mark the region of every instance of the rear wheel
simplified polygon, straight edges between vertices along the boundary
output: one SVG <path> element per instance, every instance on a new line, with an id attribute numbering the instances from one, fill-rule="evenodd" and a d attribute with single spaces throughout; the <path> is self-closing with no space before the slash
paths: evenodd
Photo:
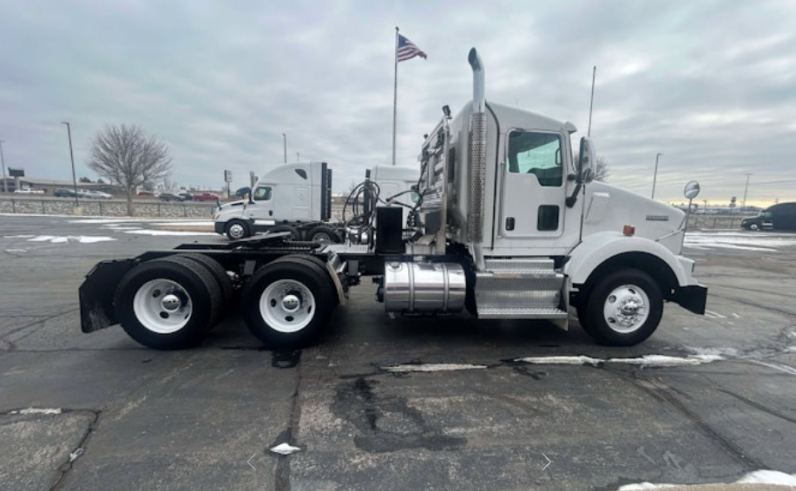
<path id="1" fill-rule="evenodd" d="M 246 222 L 237 219 L 233 219 L 228 222 L 225 228 L 226 234 L 230 240 L 240 240 L 248 237 L 251 235 L 250 228 Z"/>
<path id="2" fill-rule="evenodd" d="M 327 226 L 322 225 L 312 228 L 307 234 L 307 240 L 314 242 L 327 243 L 338 243 L 342 242 L 339 234 L 331 228 Z"/>
<path id="3" fill-rule="evenodd" d="M 659 325 L 663 310 L 663 300 L 660 287 L 648 274 L 636 269 L 623 269 L 612 274 L 601 280 L 588 290 L 587 297 L 581 300 L 577 308 L 580 322 L 585 331 L 601 344 L 616 346 L 630 346 L 640 343 L 652 335 Z"/>
<path id="4" fill-rule="evenodd" d="M 129 271 L 122 279 L 116 292 L 114 304 L 120 324 L 130 337 L 144 346 L 164 350 L 184 349 L 198 344 L 221 313 L 221 291 L 210 274 L 200 265 L 187 259 L 165 258 L 145 262 Z"/>
<path id="5" fill-rule="evenodd" d="M 223 303 L 222 310 L 224 310 L 231 302 L 234 292 L 231 280 L 225 268 L 217 261 L 210 257 L 196 253 L 191 253 L 187 254 L 180 254 L 175 257 L 184 258 L 193 261 L 201 265 L 211 274 L 221 290 Z"/>
<path id="6" fill-rule="evenodd" d="M 321 271 L 305 259 L 288 256 L 268 264 L 256 272 L 243 293 L 243 307 L 246 324 L 252 333 L 266 345 L 275 349 L 296 349 L 307 345 L 328 321 L 336 303 L 336 297 L 327 273 Z"/>

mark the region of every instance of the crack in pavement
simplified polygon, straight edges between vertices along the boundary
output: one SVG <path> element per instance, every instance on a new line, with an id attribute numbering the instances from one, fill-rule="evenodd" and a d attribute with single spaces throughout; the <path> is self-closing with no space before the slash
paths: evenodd
<path id="1" fill-rule="evenodd" d="M 283 353 L 277 352 L 273 353 L 272 367 L 283 369 L 296 368 L 296 374 L 295 388 L 292 396 L 288 426 L 277 438 L 275 442 L 269 445 L 264 451 L 267 455 L 270 448 L 283 443 L 287 443 L 292 446 L 297 446 L 295 441 L 300 422 L 301 413 L 300 398 L 300 389 L 302 377 L 300 360 L 302 352 L 298 351 Z M 290 468 L 290 455 L 278 455 L 274 478 L 275 483 L 274 487 L 276 491 L 291 491 Z"/>
<path id="2" fill-rule="evenodd" d="M 62 411 L 64 412 L 87 412 L 93 414 L 93 419 L 90 423 L 84 435 L 70 454 L 67 461 L 58 468 L 58 473 L 49 491 L 55 491 L 63 481 L 64 477 L 72 470 L 74 463 L 78 457 L 85 453 L 85 447 L 88 440 L 95 428 L 102 411 L 100 410 L 83 409 L 79 410 L 67 410 Z"/>

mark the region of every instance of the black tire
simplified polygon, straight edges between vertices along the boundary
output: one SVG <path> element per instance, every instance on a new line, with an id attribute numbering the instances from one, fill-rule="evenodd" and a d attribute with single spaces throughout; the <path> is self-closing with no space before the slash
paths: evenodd
<path id="1" fill-rule="evenodd" d="M 301 236 L 298 230 L 294 227 L 287 225 L 278 225 L 269 230 L 270 233 L 290 232 L 289 240 L 300 240 Z"/>
<path id="2" fill-rule="evenodd" d="M 334 293 L 333 298 L 333 309 L 338 306 L 340 301 L 336 285 L 331 277 L 324 261 L 318 257 L 306 254 L 292 254 L 290 255 L 281 257 L 275 260 L 270 263 L 289 261 L 296 261 L 303 262 L 315 270 L 317 274 L 326 280 L 328 288 Z"/>
<path id="3" fill-rule="evenodd" d="M 329 227 L 324 225 L 320 225 L 313 228 L 307 233 L 306 238 L 308 241 L 326 243 L 341 243 L 342 241 L 341 237 L 336 231 Z"/>
<path id="4" fill-rule="evenodd" d="M 227 236 L 230 240 L 239 240 L 244 239 L 251 236 L 251 229 L 248 223 L 242 220 L 238 219 L 235 219 L 228 221 L 225 227 L 225 232 Z"/>
<path id="5" fill-rule="evenodd" d="M 114 302 L 117 318 L 124 329 L 130 337 L 139 343 L 150 348 L 161 350 L 175 350 L 189 348 L 200 343 L 209 329 L 222 313 L 222 295 L 219 287 L 209 272 L 197 263 L 183 258 L 168 257 L 145 262 L 135 267 L 123 277 L 116 291 Z M 187 321 L 182 325 L 177 324 L 183 312 L 169 314 L 164 310 L 159 315 L 164 321 L 154 320 L 155 316 L 153 308 L 147 308 L 147 290 L 153 288 L 153 298 L 159 298 L 162 294 L 164 302 L 166 296 L 157 285 L 159 281 L 175 289 L 174 296 L 180 299 L 184 309 L 185 302 L 182 297 L 186 294 L 190 301 L 190 310 L 186 317 Z M 175 320 L 170 326 L 164 322 L 173 316 Z M 151 300 L 148 307 L 153 307 Z"/>
<path id="6" fill-rule="evenodd" d="M 222 293 L 222 310 L 225 310 L 231 303 L 234 293 L 234 289 L 231 280 L 224 267 L 217 261 L 205 255 L 196 253 L 189 253 L 187 254 L 180 254 L 176 257 L 184 258 L 198 263 L 204 267 L 213 277 L 218 285 Z"/>
<path id="7" fill-rule="evenodd" d="M 585 298 L 581 299 L 577 307 L 580 323 L 583 329 L 599 343 L 611 346 L 631 346 L 639 343 L 650 337 L 659 325 L 663 310 L 663 299 L 659 285 L 645 272 L 634 269 L 621 269 L 596 282 L 593 286 L 587 289 Z M 623 302 L 631 308 L 639 303 L 646 312 L 646 318 L 639 319 L 618 310 L 619 306 Z"/>
<path id="8" fill-rule="evenodd" d="M 280 350 L 298 349 L 307 346 L 328 321 L 334 309 L 336 293 L 330 286 L 330 281 L 305 259 L 288 256 L 268 264 L 256 272 L 243 292 L 243 312 L 245 321 L 250 331 L 269 348 Z"/>

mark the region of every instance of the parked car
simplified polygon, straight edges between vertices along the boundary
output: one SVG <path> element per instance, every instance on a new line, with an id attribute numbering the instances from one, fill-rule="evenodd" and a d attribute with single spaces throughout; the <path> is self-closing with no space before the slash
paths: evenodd
<path id="1" fill-rule="evenodd" d="M 220 196 L 217 195 L 212 193 L 206 192 L 202 193 L 193 195 L 193 200 L 196 201 L 212 201 L 221 200 Z"/>
<path id="2" fill-rule="evenodd" d="M 91 199 L 112 199 L 113 196 L 111 194 L 95 190 L 87 190 L 89 191 L 85 191 L 85 197 Z"/>
<path id="3" fill-rule="evenodd" d="M 69 198 L 77 196 L 76 195 L 75 191 L 71 189 L 61 188 L 57 188 L 59 189 L 55 189 L 53 193 L 55 197 L 65 197 Z"/>
<path id="4" fill-rule="evenodd" d="M 156 195 L 152 192 L 146 191 L 141 191 L 136 194 L 137 197 L 153 197 Z"/>
<path id="5" fill-rule="evenodd" d="M 27 188 L 21 188 L 16 190 L 15 189 L 14 193 L 21 194 L 44 194 L 43 190 Z"/>
<path id="6" fill-rule="evenodd" d="M 235 196 L 241 198 L 242 198 L 246 195 L 248 195 L 252 192 L 250 187 L 241 187 L 243 188 L 239 188 L 235 193 Z"/>
<path id="7" fill-rule="evenodd" d="M 168 202 L 171 201 L 176 201 L 181 202 L 185 200 L 183 196 L 170 193 L 161 193 L 158 197 L 159 200 Z"/>
<path id="8" fill-rule="evenodd" d="M 180 193 L 179 192 L 178 196 L 182 197 L 184 201 L 191 201 L 193 200 L 193 196 L 190 193 L 184 192 Z"/>

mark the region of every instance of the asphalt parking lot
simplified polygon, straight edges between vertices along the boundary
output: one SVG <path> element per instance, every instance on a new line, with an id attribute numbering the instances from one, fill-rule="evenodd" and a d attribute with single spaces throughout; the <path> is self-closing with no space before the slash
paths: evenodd
<path id="1" fill-rule="evenodd" d="M 218 490 L 422 490 L 612 490 L 630 483 L 650 482 L 687 484 L 731 482 L 754 470 L 796 471 L 796 234 L 699 232 L 689 238 L 687 254 L 697 260 L 697 275 L 710 289 L 707 316 L 695 316 L 673 304 L 666 307 L 661 327 L 649 341 L 632 348 L 596 347 L 575 323 L 567 333 L 543 322 L 478 321 L 466 315 L 437 318 L 389 318 L 373 299 L 375 289 L 366 281 L 353 292 L 317 345 L 299 352 L 275 353 L 263 349 L 234 314 L 197 349 L 162 353 L 137 346 L 118 326 L 87 335 L 80 333 L 77 291 L 84 275 L 100 260 L 133 256 L 150 249 L 170 248 L 186 241 L 224 241 L 220 236 L 164 231 L 152 224 L 45 217 L 1 216 L 0 251 L 3 277 L 0 298 L 0 484 L 7 490 L 153 489 Z M 285 457 L 268 450 L 284 442 L 300 449 Z"/>

